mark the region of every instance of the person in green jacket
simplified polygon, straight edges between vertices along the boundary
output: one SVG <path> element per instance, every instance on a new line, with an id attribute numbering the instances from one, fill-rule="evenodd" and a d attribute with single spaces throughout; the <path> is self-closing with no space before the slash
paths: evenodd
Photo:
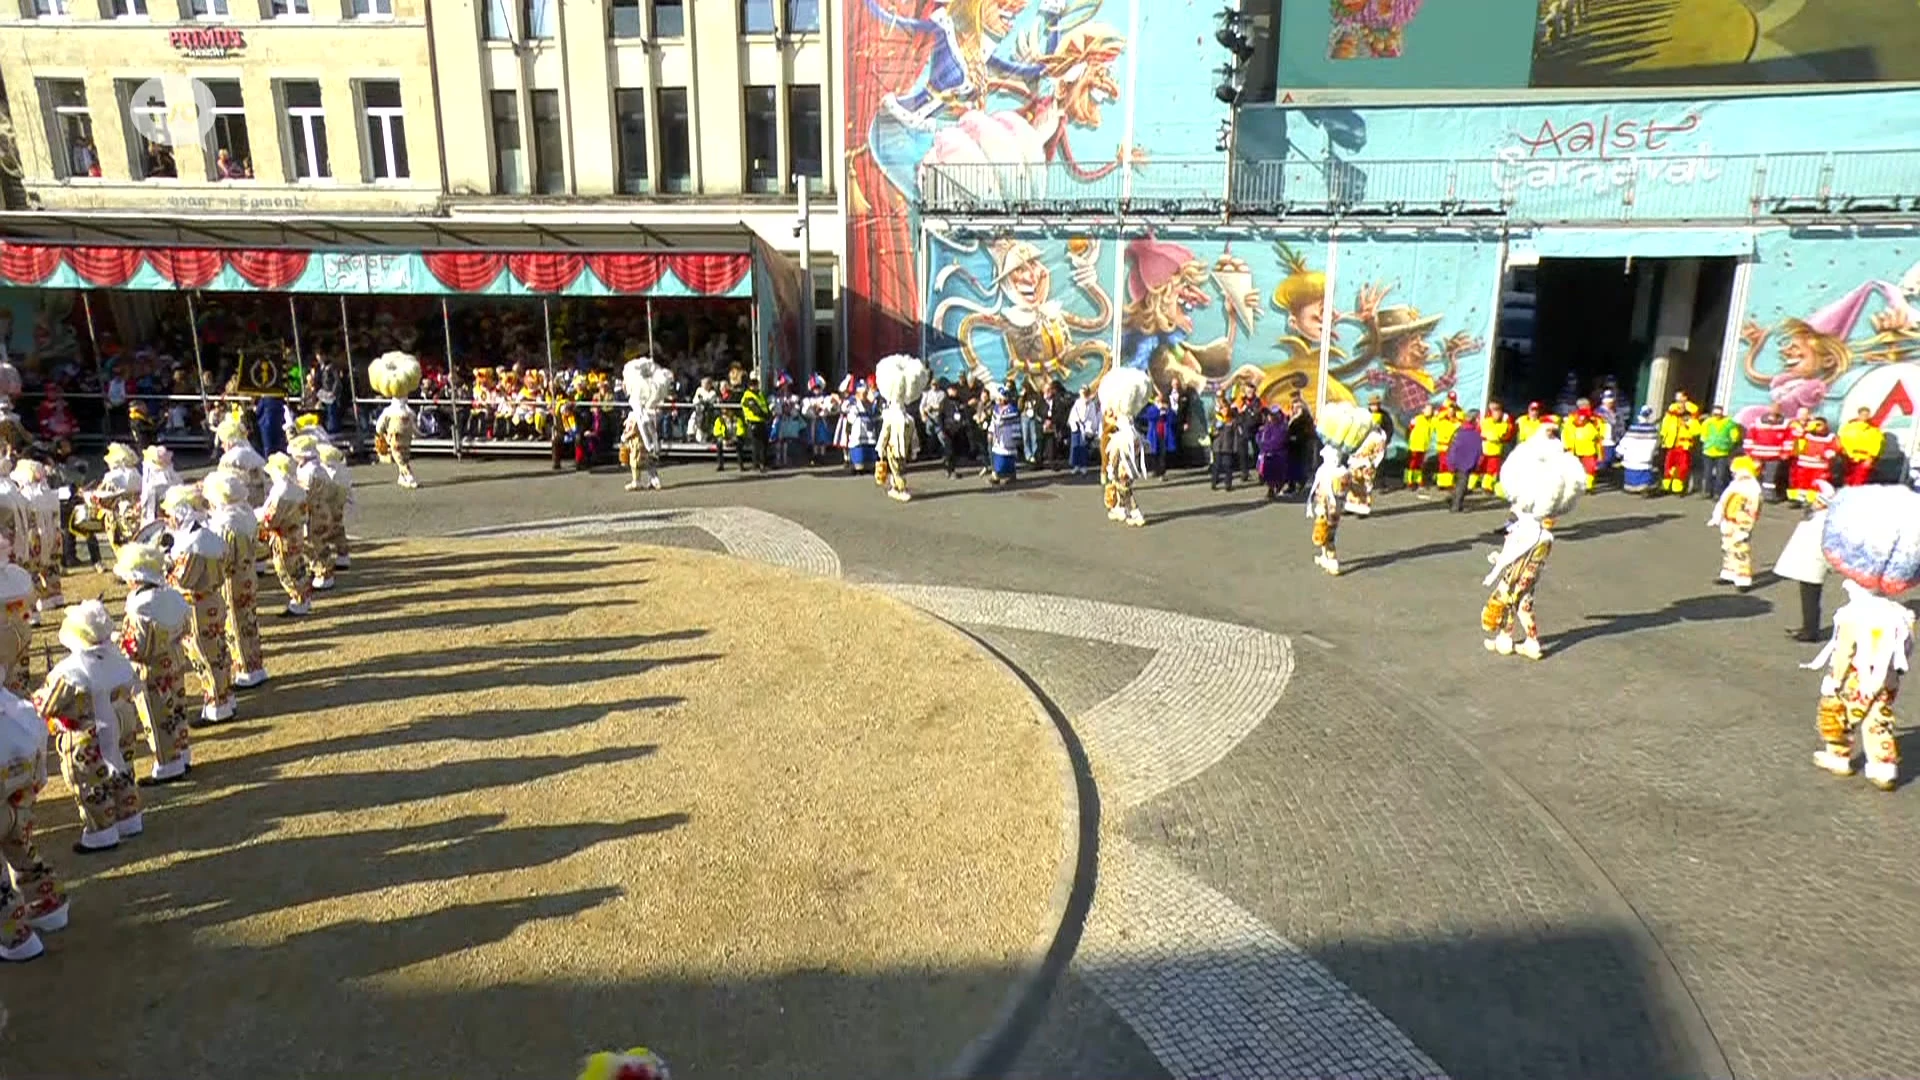
<path id="1" fill-rule="evenodd" d="M 755 472 L 765 473 L 768 469 L 768 454 L 770 437 L 771 411 L 758 377 L 748 379 L 746 390 L 741 399 L 741 413 L 751 451 Z"/>
<path id="2" fill-rule="evenodd" d="M 1700 443 L 1705 475 L 1704 484 L 1706 498 L 1717 500 L 1731 481 L 1730 465 L 1733 458 L 1741 452 L 1744 436 L 1742 426 L 1726 415 L 1725 406 L 1715 405 L 1701 429 Z"/>

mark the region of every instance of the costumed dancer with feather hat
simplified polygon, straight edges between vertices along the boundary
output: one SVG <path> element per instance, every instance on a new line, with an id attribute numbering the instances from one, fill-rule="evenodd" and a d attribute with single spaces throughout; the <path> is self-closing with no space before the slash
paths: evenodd
<path id="1" fill-rule="evenodd" d="M 906 464 L 917 456 L 919 447 L 918 426 L 907 412 L 925 394 L 931 375 L 923 360 L 909 355 L 893 354 L 882 358 L 876 365 L 874 383 L 883 401 L 875 467 L 875 483 L 884 489 L 889 498 L 903 502 L 911 500 L 905 476 Z"/>
<path id="2" fill-rule="evenodd" d="M 67 921 L 67 898 L 52 868 L 42 860 L 33 838 L 34 814 L 37 798 L 47 779 L 48 730 L 32 704 L 11 692 L 0 691 L 0 859 L 6 864 L 0 868 L 0 960 L 20 962 L 33 959 L 45 950 L 38 932 L 62 929 Z"/>
<path id="3" fill-rule="evenodd" d="M 221 453 L 218 464 L 221 470 L 233 473 L 242 479 L 247 493 L 249 505 L 257 508 L 263 504 L 268 486 L 268 479 L 264 471 L 265 459 L 251 444 L 244 415 L 235 410 L 229 410 L 215 427 L 214 434 Z"/>
<path id="4" fill-rule="evenodd" d="M 24 696 L 29 693 L 32 637 L 32 608 L 35 592 L 31 575 L 24 569 L 7 561 L 11 552 L 0 541 L 0 620 L 0 668 L 4 668 L 4 688 L 13 694 Z"/>
<path id="5" fill-rule="evenodd" d="M 87 504 L 103 517 L 109 541 L 115 548 L 134 541 L 142 526 L 141 514 L 142 472 L 140 455 L 130 446 L 120 442 L 108 445 L 104 455 L 105 470 L 101 478 L 85 496 Z"/>
<path id="6" fill-rule="evenodd" d="M 34 575 L 37 594 L 36 611 L 42 614 L 65 607 L 61 575 L 64 540 L 61 530 L 61 503 L 46 466 L 35 460 L 22 460 L 14 467 L 11 478 L 25 505 L 28 529 L 25 561 L 21 565 Z"/>
<path id="7" fill-rule="evenodd" d="M 1743 592 L 1752 587 L 1752 563 L 1751 538 L 1762 509 L 1762 492 L 1758 478 L 1759 466 L 1753 458 L 1741 454 L 1730 463 L 1731 482 L 1721 494 L 1707 525 L 1720 531 L 1723 565 L 1716 583 L 1729 583 Z"/>
<path id="8" fill-rule="evenodd" d="M 1122 367 L 1110 370 L 1102 376 L 1097 392 L 1101 413 L 1100 457 L 1103 492 L 1109 520 L 1140 528 L 1146 521 L 1135 500 L 1135 486 L 1146 474 L 1145 453 L 1137 425 L 1139 414 L 1153 401 L 1154 389 L 1149 373 L 1138 369 Z"/>
<path id="9" fill-rule="evenodd" d="M 167 492 L 182 481 L 175 469 L 172 451 L 163 445 L 155 444 L 147 447 L 142 455 L 140 501 L 141 527 L 145 527 L 162 518 L 161 506 Z"/>
<path id="10" fill-rule="evenodd" d="M 417 422 L 405 399 L 420 386 L 422 371 L 416 357 L 394 350 L 376 358 L 369 368 L 369 382 L 376 392 L 389 398 L 389 403 L 376 419 L 376 454 L 382 462 L 391 461 L 397 466 L 399 487 L 414 489 L 419 486 L 411 467 L 411 445 L 417 430 Z"/>
<path id="11" fill-rule="evenodd" d="M 1570 512 L 1586 489 L 1587 477 L 1583 464 L 1562 444 L 1556 424 L 1545 424 L 1509 454 L 1497 481 L 1509 500 L 1513 517 L 1501 550 L 1488 556 L 1493 568 L 1482 583 L 1493 589 L 1482 610 L 1482 629 L 1493 636 L 1484 641 L 1488 651 L 1538 660 L 1542 655 L 1534 613 L 1534 593 L 1554 542 L 1552 530 L 1556 519 Z"/>
<path id="12" fill-rule="evenodd" d="M 1375 414 L 1368 411 L 1369 427 L 1358 447 L 1347 457 L 1349 476 L 1345 501 L 1345 512 L 1360 517 L 1370 516 L 1379 467 L 1383 464 L 1389 443 L 1388 435 L 1380 426 Z"/>
<path id="13" fill-rule="evenodd" d="M 305 556 L 308 492 L 299 481 L 295 464 L 287 454 L 275 454 L 267 459 L 266 470 L 271 481 L 266 503 L 259 516 L 269 546 L 274 572 L 287 597 L 285 616 L 301 616 L 310 613 L 312 578 Z"/>
<path id="14" fill-rule="evenodd" d="M 192 612 L 188 599 L 167 583 L 165 553 L 156 544 L 132 543 L 117 549 L 114 573 L 129 589 L 120 630 L 120 644 L 140 682 L 132 695 L 136 713 L 155 759 L 149 776 L 139 782 L 143 785 L 172 783 L 188 775 L 191 766 L 190 723 L 183 704 L 185 676 L 189 666 L 184 642 L 190 631 Z"/>
<path id="15" fill-rule="evenodd" d="M 320 470 L 324 472 L 329 482 L 326 491 L 329 502 L 329 524 L 327 544 L 332 570 L 336 573 L 350 568 L 348 520 L 354 508 L 354 488 L 350 465 L 345 452 L 322 436 L 318 445 L 317 456 Z"/>
<path id="16" fill-rule="evenodd" d="M 114 622 L 104 605 L 96 599 L 69 609 L 58 634 L 69 655 L 54 666 L 34 700 L 37 712 L 55 736 L 63 777 L 75 794 L 83 830 L 73 849 L 77 854 L 89 854 L 117 847 L 120 841 L 144 832 L 140 798 L 128 758 L 129 751 L 138 745 L 138 721 L 132 700 L 137 678 L 120 647 Z"/>
<path id="17" fill-rule="evenodd" d="M 623 426 L 620 443 L 620 455 L 631 476 L 626 491 L 658 490 L 661 486 L 657 465 L 661 444 L 658 408 L 671 392 L 673 376 L 667 369 L 642 356 L 628 361 L 623 370 L 622 381 L 631 408 Z"/>
<path id="18" fill-rule="evenodd" d="M 335 512 L 344 500 L 338 497 L 332 477 L 321 461 L 319 441 L 309 436 L 299 436 L 288 442 L 289 453 L 296 465 L 296 475 L 307 494 L 305 553 L 307 564 L 312 576 L 312 588 L 316 591 L 327 591 L 334 587 L 332 543 L 335 535 Z"/>
<path id="19" fill-rule="evenodd" d="M 252 688 L 267 681 L 257 610 L 257 570 L 260 525 L 248 501 L 248 493 L 244 480 L 223 470 L 210 474 L 203 483 L 205 497 L 211 508 L 207 524 L 227 545 L 221 567 L 224 580 L 222 588 L 226 609 L 225 631 L 233 663 L 233 685 L 237 688 Z"/>
<path id="20" fill-rule="evenodd" d="M 190 656 L 203 689 L 202 719 L 210 723 L 230 720 L 234 714 L 235 703 L 231 685 L 232 659 L 226 636 L 227 609 L 224 596 L 226 543 L 209 525 L 208 506 L 196 487 L 182 484 L 169 491 L 163 510 L 173 538 L 169 550 L 170 582 L 188 600 L 192 610 Z"/>
<path id="21" fill-rule="evenodd" d="M 1879 789 L 1892 792 L 1897 787 L 1899 764 L 1893 707 L 1911 658 L 1915 621 L 1913 612 L 1894 598 L 1908 591 L 1920 577 L 1920 493 L 1899 486 L 1870 486 L 1841 489 L 1830 501 L 1820 546 L 1828 563 L 1846 579 L 1841 583 L 1848 599 L 1834 614 L 1832 638 L 1806 669 L 1823 670 L 1816 724 L 1824 747 L 1813 755 L 1816 765 L 1840 776 L 1854 772 L 1855 727 L 1866 758 L 1864 776 Z"/>
<path id="22" fill-rule="evenodd" d="M 1315 563 L 1330 575 L 1336 576 L 1340 573 L 1336 544 L 1337 531 L 1347 506 L 1351 482 L 1351 472 L 1345 459 L 1365 443 L 1368 433 L 1376 429 L 1369 412 L 1349 403 L 1329 401 L 1316 419 L 1317 432 L 1322 443 L 1321 460 L 1309 486 L 1306 515 L 1313 522 L 1312 539 L 1316 550 Z"/>

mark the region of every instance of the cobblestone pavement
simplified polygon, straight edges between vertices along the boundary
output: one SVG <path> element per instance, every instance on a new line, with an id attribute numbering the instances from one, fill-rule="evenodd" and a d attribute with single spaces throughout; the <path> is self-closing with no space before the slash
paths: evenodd
<path id="1" fill-rule="evenodd" d="M 1047 478 L 1008 492 L 915 472 L 916 501 L 893 505 L 866 480 L 826 473 L 750 478 L 678 464 L 660 493 L 627 495 L 616 475 L 551 476 L 522 464 L 427 462 L 420 493 L 398 492 L 379 468 L 359 469 L 360 533 L 444 532 L 516 521 L 747 506 L 805 526 L 855 581 L 1072 597 L 1184 613 L 1292 640 L 1287 691 L 1242 690 L 1265 708 L 1222 758 L 1115 817 L 1114 831 L 1143 864 L 1170 868 L 1354 990 L 1445 1071 L 1459 1077 L 1920 1075 L 1920 1046 L 1898 1039 L 1920 1004 L 1920 988 L 1898 974 L 1920 968 L 1920 942 L 1886 930 L 1920 913 L 1910 855 L 1920 838 L 1920 803 L 1820 774 L 1811 766 L 1813 679 L 1794 668 L 1814 651 L 1780 635 L 1796 608 L 1791 588 L 1769 581 L 1745 596 L 1711 585 L 1718 559 L 1706 501 L 1595 496 L 1566 521 L 1539 599 L 1549 658 L 1537 664 L 1491 656 L 1478 646 L 1479 581 L 1502 514 L 1489 506 L 1463 516 L 1395 493 L 1373 517 L 1341 528 L 1342 578 L 1313 569 L 1301 508 L 1180 478 L 1141 491 L 1151 527 L 1132 531 L 1105 522 L 1094 485 Z M 1025 1062 L 1033 1075 L 1188 1075 L 1201 1061 L 1124 1031 L 1125 1007 L 1083 960 Z M 1116 702 L 1114 683 L 1157 662 L 1143 651 L 1115 651 L 1111 662 L 1029 625 L 993 639 L 1073 715 L 1083 718 Z M 1764 560 L 1780 550 L 1794 518 L 1770 507 L 1754 544 Z M 656 540 L 681 535 L 691 518 L 664 514 Z M 1264 958 L 1255 946 L 1190 942 Z M 802 543 L 788 562 L 818 561 L 818 551 Z M 1149 908 L 1199 901 L 1164 893 Z M 1085 1071 L 1045 1068 L 1086 1059 Z"/>

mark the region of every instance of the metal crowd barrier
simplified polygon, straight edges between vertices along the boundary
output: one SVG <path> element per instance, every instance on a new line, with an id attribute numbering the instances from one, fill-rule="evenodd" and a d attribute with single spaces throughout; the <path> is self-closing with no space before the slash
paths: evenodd
<path id="1" fill-rule="evenodd" d="M 425 410 L 440 413 L 438 425 L 446 434 L 416 434 L 411 448 L 417 454 L 446 454 L 457 458 L 499 456 L 548 456 L 551 452 L 551 406 L 547 401 L 527 402 L 527 412 L 538 417 L 538 433 L 528 437 L 492 436 L 495 422 L 487 422 L 488 434 L 475 436 L 472 432 L 475 398 L 415 397 L 405 400 L 418 416 Z M 715 443 L 711 437 L 692 438 L 687 430 L 695 406 L 686 402 L 673 402 L 658 407 L 663 421 L 662 445 L 667 454 L 710 453 Z M 630 408 L 624 399 L 597 399 L 577 402 L 579 406 L 606 411 L 601 434 L 604 452 L 612 453 Z M 391 399 L 372 397 L 355 398 L 356 411 L 365 423 L 361 429 L 371 433 L 376 415 L 389 404 Z M 738 412 L 739 404 L 719 403 L 705 407 L 718 412 Z M 480 403 L 481 407 L 500 417 L 500 402 Z M 513 402 L 510 412 L 518 412 L 521 403 Z"/>

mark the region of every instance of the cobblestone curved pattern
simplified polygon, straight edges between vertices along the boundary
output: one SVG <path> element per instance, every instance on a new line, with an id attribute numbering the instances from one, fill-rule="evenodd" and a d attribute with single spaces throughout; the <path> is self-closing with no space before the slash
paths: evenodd
<path id="1" fill-rule="evenodd" d="M 1073 968 L 1135 1031 L 1175 1077 L 1253 1076 L 1289 1080 L 1337 1076 L 1354 1080 L 1435 1080 L 1445 1074 L 1395 1025 L 1302 949 L 1196 877 L 1114 832 L 1103 838 L 1099 881 Z M 1290 641 L 1275 634 L 1181 614 L 1065 597 L 938 586 L 885 586 L 882 591 L 950 621 L 1094 640 L 1155 653 L 1129 685 L 1070 720 L 1099 767 L 1101 795 L 1120 814 L 1207 771 L 1257 728 L 1291 680 L 1295 662 Z"/>
<path id="2" fill-rule="evenodd" d="M 1072 968 L 1125 1021 L 1174 1077 L 1258 1076 L 1270 1080 L 1445 1080 L 1442 1071 L 1394 1024 L 1298 946 L 1192 875 L 1114 831 L 1103 837 L 1100 878 Z M 1102 798 L 1120 814 L 1207 772 L 1257 728 L 1293 677 L 1294 655 L 1290 640 L 1264 631 L 1172 612 L 1059 596 L 946 586 L 874 584 L 877 590 L 953 623 L 1056 635 L 1146 651 L 1152 657 L 1125 687 L 1069 719 L 1098 767 Z M 817 534 L 783 517 L 745 506 L 550 519 L 462 532 L 463 537 L 576 537 L 687 527 L 705 530 L 735 555 L 824 576 L 841 575 L 839 555 Z"/>
<path id="3" fill-rule="evenodd" d="M 750 507 L 728 507 L 648 510 L 593 517 L 573 517 L 516 523 L 512 525 L 460 531 L 455 536 L 511 538 L 542 537 L 581 537 L 676 528 L 698 528 L 713 536 L 730 554 L 815 575 L 840 578 L 842 565 L 836 551 L 814 532 L 786 518 Z"/>

